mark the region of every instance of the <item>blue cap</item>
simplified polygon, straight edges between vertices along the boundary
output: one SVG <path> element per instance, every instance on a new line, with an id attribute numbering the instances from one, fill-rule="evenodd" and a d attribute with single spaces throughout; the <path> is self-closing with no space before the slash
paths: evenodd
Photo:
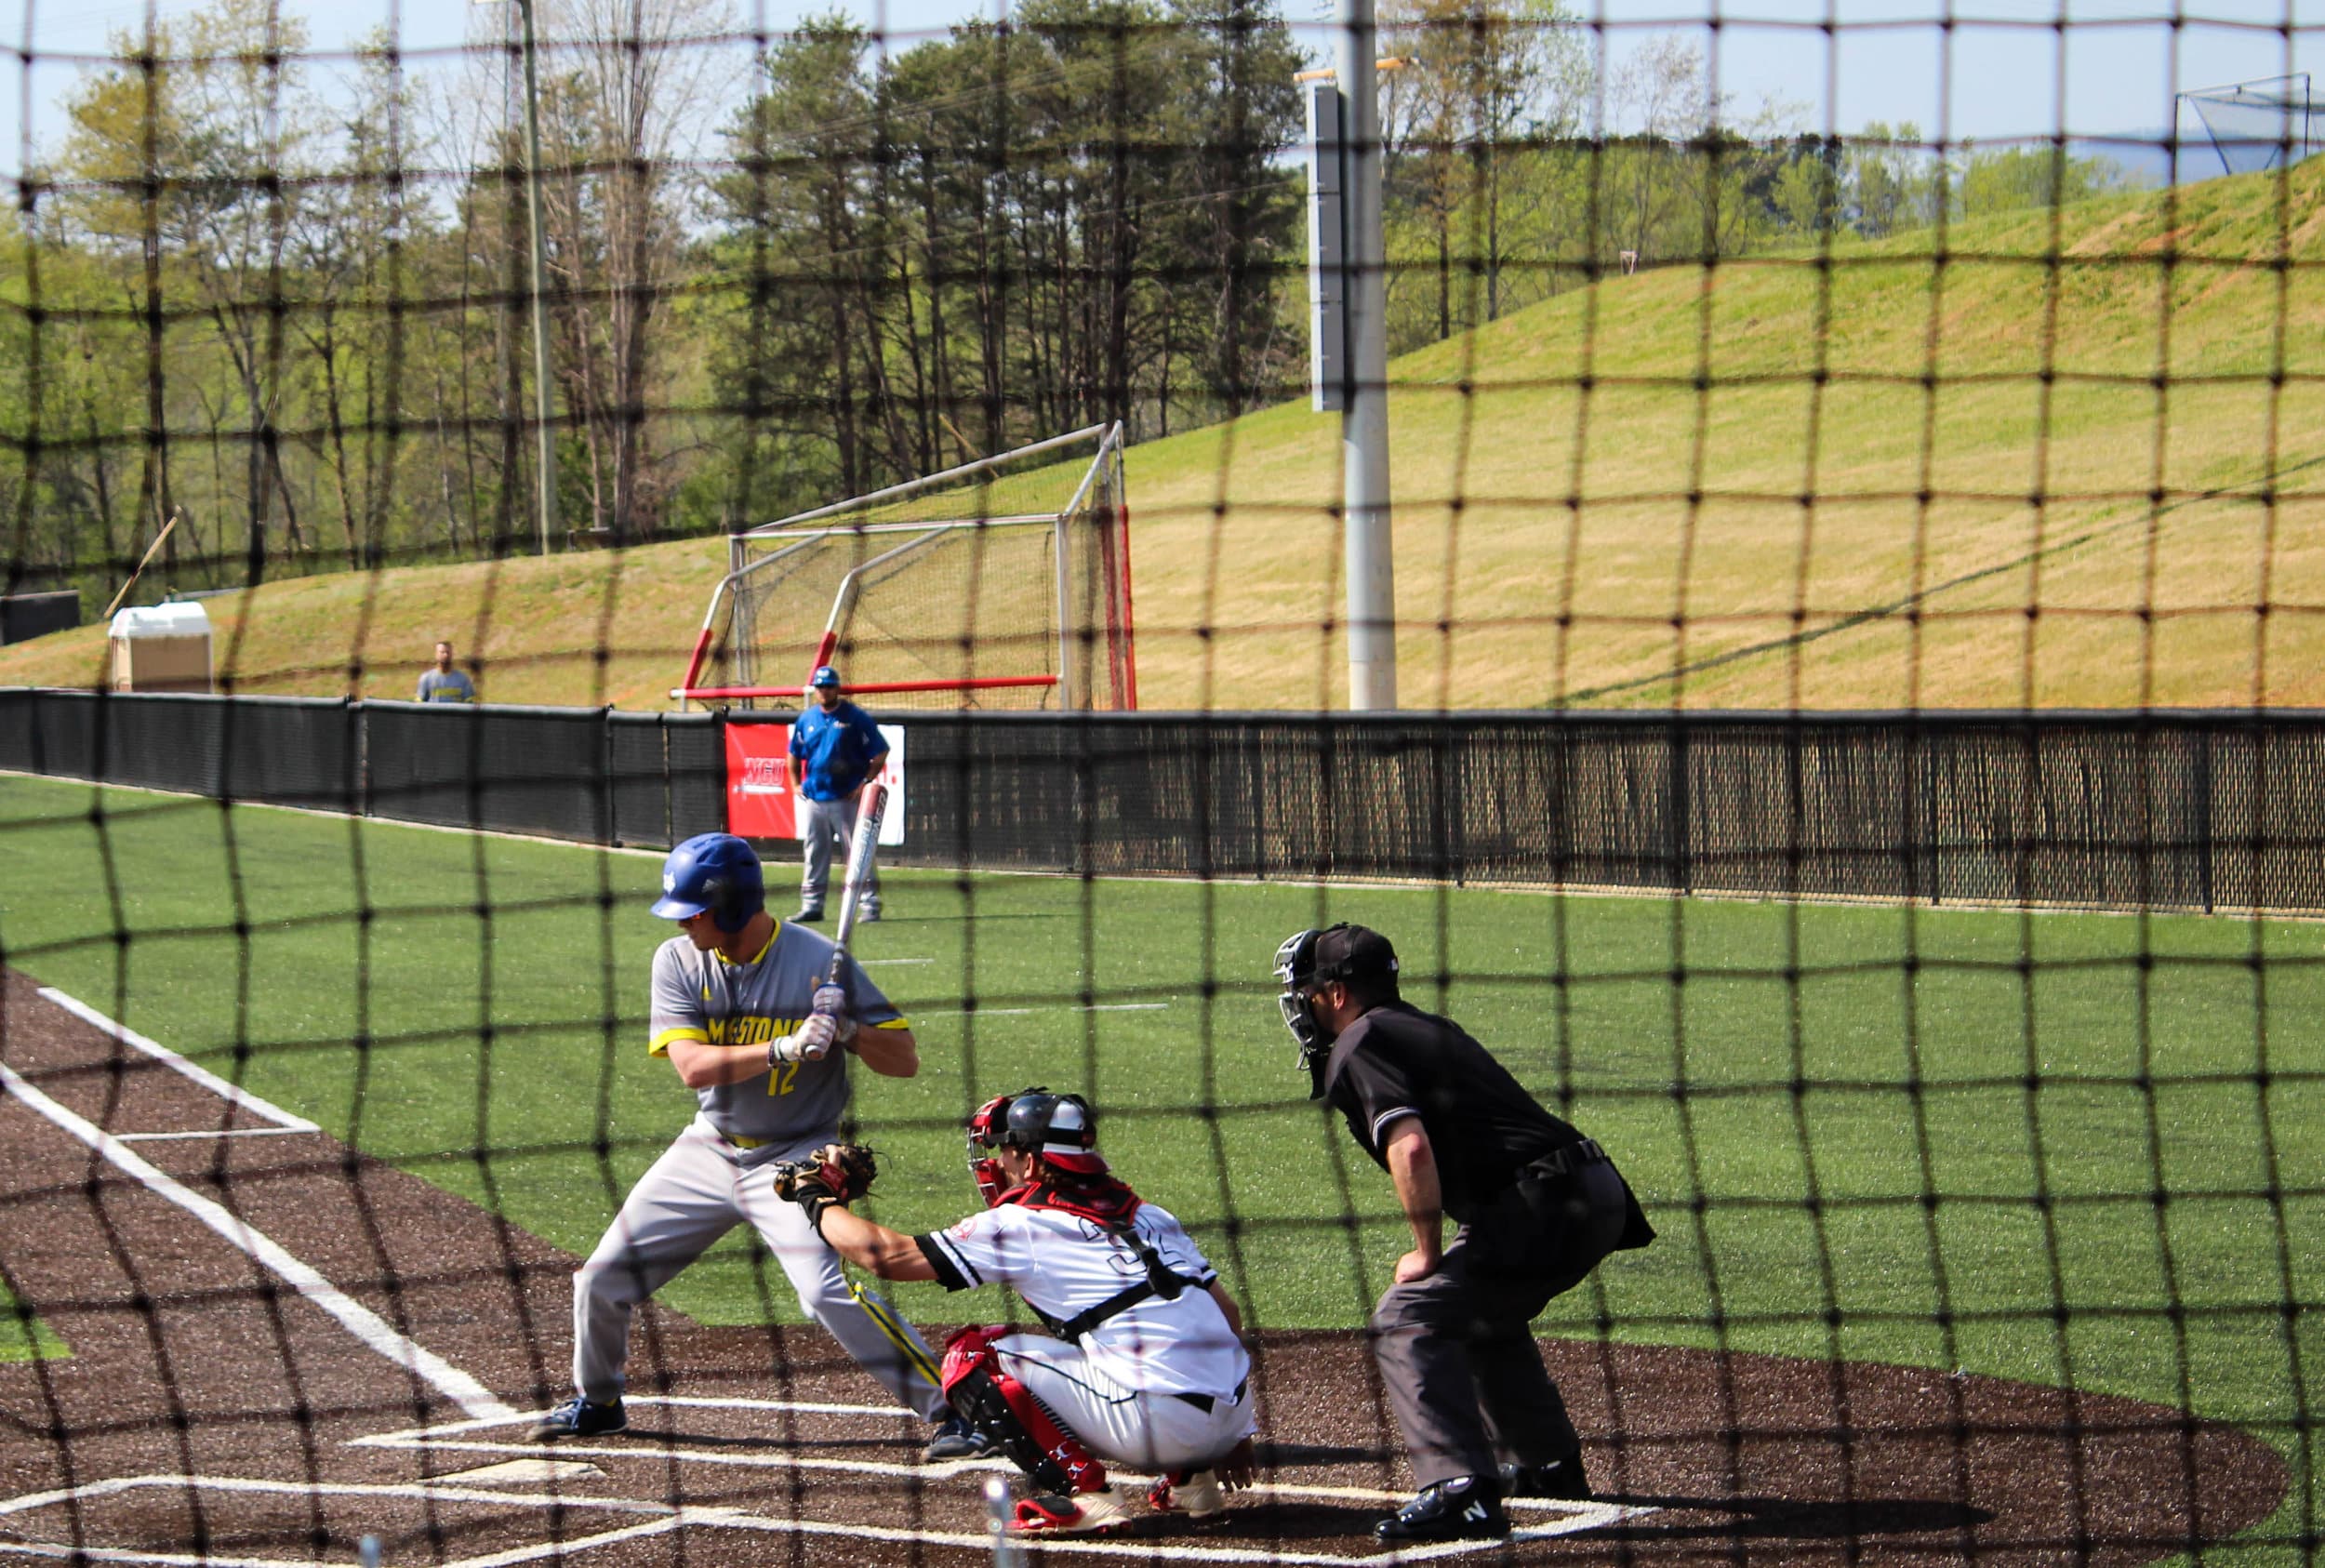
<path id="1" fill-rule="evenodd" d="M 811 676 L 809 684 L 813 688 L 838 687 L 843 684 L 838 671 L 832 667 L 827 665 L 817 668 Z"/>

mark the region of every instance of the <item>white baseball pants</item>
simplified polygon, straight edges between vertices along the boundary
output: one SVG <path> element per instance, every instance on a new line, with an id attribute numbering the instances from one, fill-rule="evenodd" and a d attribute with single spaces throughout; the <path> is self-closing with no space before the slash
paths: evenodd
<path id="1" fill-rule="evenodd" d="M 990 1342 L 1003 1368 L 1038 1399 L 1101 1461 L 1152 1474 L 1208 1468 L 1256 1429 L 1253 1402 L 1248 1394 L 1234 1403 L 1218 1402 L 1207 1413 L 1175 1394 L 1132 1390 L 1111 1381 L 1089 1364 L 1081 1346 L 1038 1334 L 1012 1334 Z"/>
<path id="2" fill-rule="evenodd" d="M 774 1160 L 804 1156 L 830 1137 L 811 1137 L 745 1168 L 725 1156 L 720 1137 L 698 1119 L 684 1130 L 631 1190 L 614 1222 L 576 1276 L 574 1300 L 574 1386 L 592 1402 L 610 1402 L 623 1394 L 628 1337 L 636 1306 L 682 1271 L 738 1223 L 751 1223 L 775 1256 L 798 1296 L 801 1309 L 837 1338 L 849 1354 L 908 1407 L 933 1420 L 944 1418 L 948 1407 L 937 1381 L 937 1362 L 923 1340 L 873 1291 L 852 1292 L 838 1256 L 817 1235 L 800 1208 L 774 1193 Z"/>

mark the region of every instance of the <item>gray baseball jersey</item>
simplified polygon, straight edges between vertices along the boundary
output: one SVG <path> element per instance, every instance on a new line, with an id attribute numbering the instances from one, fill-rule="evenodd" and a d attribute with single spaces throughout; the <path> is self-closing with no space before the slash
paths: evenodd
<path id="1" fill-rule="evenodd" d="M 422 702 L 445 702 L 472 703 L 477 700 L 477 692 L 472 678 L 464 671 L 457 669 L 447 672 L 432 668 L 422 673 L 418 684 L 416 700 Z"/>
<path id="2" fill-rule="evenodd" d="M 748 963 L 735 963 L 718 952 L 699 950 L 683 935 L 663 943 L 654 961 L 650 1006 L 651 1053 L 665 1056 L 672 1041 L 684 1039 L 722 1045 L 763 1045 L 799 1028 L 809 1014 L 814 991 L 830 970 L 835 945 L 828 938 L 793 924 L 778 923 L 766 949 Z M 737 1149 L 738 1163 L 753 1164 L 777 1156 L 783 1146 L 835 1129 L 851 1094 L 845 1053 L 836 1050 L 819 1061 L 786 1063 L 739 1083 L 697 1090 L 704 1121 L 728 1140 L 771 1146 Z M 846 964 L 849 1009 L 861 1027 L 902 1029 L 906 1021 L 856 963 Z"/>

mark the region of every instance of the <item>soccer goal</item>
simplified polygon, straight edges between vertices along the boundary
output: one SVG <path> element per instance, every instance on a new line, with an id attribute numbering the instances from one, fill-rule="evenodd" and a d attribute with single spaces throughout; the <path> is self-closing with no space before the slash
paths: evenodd
<path id="1" fill-rule="evenodd" d="M 1136 697 L 1122 425 L 1092 427 L 731 535 L 729 569 L 714 590 L 684 681 L 671 695 L 684 705 L 745 706 L 800 698 L 816 666 L 835 664 L 851 690 L 892 706 L 1084 710 L 1135 710 Z"/>
<path id="2" fill-rule="evenodd" d="M 2320 122 L 2309 73 L 2302 73 L 2178 93 L 2178 103 L 2193 111 L 2225 174 L 2239 174 L 2285 166 L 2302 161 L 2319 150 Z"/>

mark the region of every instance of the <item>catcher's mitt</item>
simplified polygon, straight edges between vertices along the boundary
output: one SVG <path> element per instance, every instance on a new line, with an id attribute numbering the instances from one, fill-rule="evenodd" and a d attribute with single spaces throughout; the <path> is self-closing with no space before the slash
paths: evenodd
<path id="1" fill-rule="evenodd" d="M 805 1160 L 779 1162 L 775 1168 L 775 1189 L 777 1196 L 799 1204 L 819 1234 L 825 1210 L 835 1204 L 844 1204 L 865 1194 L 878 1173 L 875 1150 L 858 1144 L 833 1143 L 817 1149 Z"/>

